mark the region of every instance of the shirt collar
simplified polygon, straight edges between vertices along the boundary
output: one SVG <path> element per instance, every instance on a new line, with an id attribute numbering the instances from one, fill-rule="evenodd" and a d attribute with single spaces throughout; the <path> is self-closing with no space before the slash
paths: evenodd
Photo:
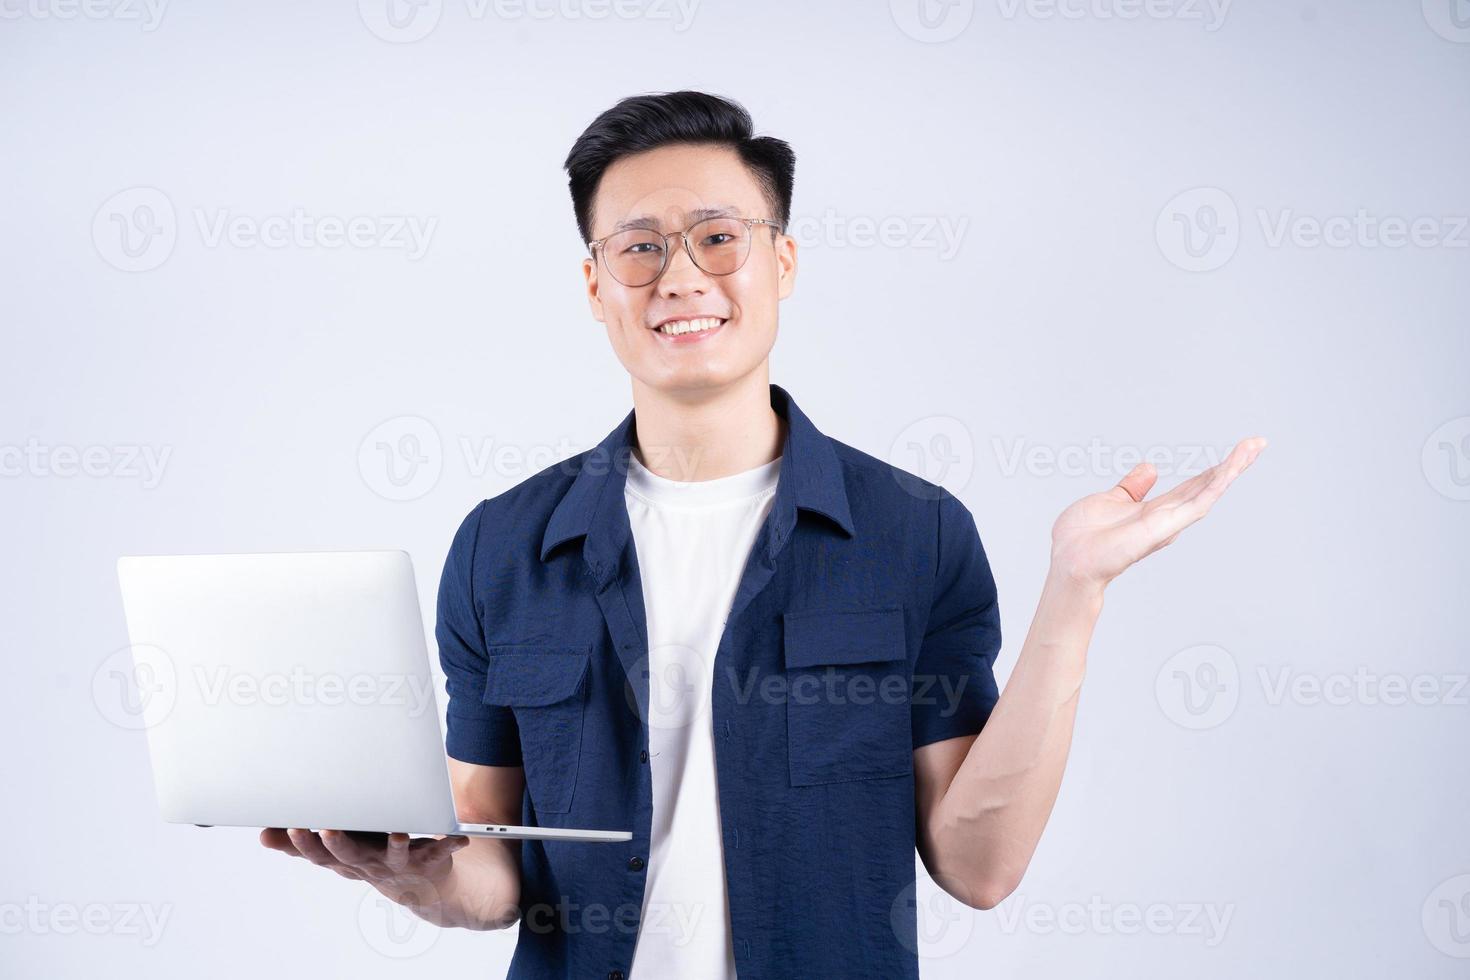
<path id="1" fill-rule="evenodd" d="M 585 535 L 584 554 L 600 581 L 610 577 L 629 531 L 623 494 L 627 473 L 627 460 L 636 439 L 635 410 L 630 410 L 620 424 L 586 455 L 575 478 L 553 512 L 544 535 L 540 553 L 542 562 L 561 543 Z M 769 382 L 771 407 L 788 421 L 773 508 L 773 521 L 769 544 L 772 557 L 794 528 L 799 509 L 819 513 L 837 524 L 849 537 L 855 533 L 840 463 L 830 438 L 819 431 L 782 386 Z"/>

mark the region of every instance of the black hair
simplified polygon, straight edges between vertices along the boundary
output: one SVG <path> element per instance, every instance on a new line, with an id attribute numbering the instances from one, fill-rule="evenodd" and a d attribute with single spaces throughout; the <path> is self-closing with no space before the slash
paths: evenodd
<path id="1" fill-rule="evenodd" d="M 754 176 L 784 229 L 789 223 L 796 155 L 785 141 L 769 136 L 754 137 L 751 115 L 743 106 L 729 99 L 697 91 L 684 90 L 626 97 L 599 115 L 577 139 L 564 162 L 578 228 L 584 243 L 592 239 L 590 224 L 593 199 L 603 174 L 618 158 L 672 144 L 720 144 L 735 150 Z"/>

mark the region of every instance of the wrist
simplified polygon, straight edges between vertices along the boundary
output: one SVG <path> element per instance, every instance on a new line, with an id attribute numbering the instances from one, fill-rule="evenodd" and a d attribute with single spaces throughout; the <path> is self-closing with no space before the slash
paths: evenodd
<path id="1" fill-rule="evenodd" d="M 1080 573 L 1074 567 L 1053 559 L 1048 570 L 1043 589 L 1044 593 L 1065 600 L 1070 604 L 1099 613 L 1103 604 L 1104 591 L 1107 583 L 1092 576 Z"/>

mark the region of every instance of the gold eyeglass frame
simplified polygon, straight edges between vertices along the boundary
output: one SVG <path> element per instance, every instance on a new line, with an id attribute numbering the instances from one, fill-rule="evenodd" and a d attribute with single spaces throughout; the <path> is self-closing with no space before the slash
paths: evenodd
<path id="1" fill-rule="evenodd" d="M 695 256 L 688 233 L 695 227 L 708 221 L 721 220 L 735 220 L 745 224 L 749 231 L 757 224 L 772 226 L 780 234 L 784 225 L 773 220 L 761 218 L 743 218 L 727 215 L 714 215 L 700 219 L 681 231 L 663 234 L 651 229 L 628 229 L 587 243 L 590 252 L 595 259 L 601 247 L 611 238 L 628 231 L 641 230 L 663 239 L 663 261 L 657 273 L 646 282 L 637 284 L 625 283 L 614 274 L 604 256 L 602 263 L 614 280 L 630 288 L 640 288 L 656 282 L 667 269 L 672 253 L 668 246 L 668 240 L 676 235 L 680 237 L 687 255 L 695 266 L 708 275 L 730 275 L 742 268 L 750 254 L 749 248 L 739 266 L 727 273 L 716 273 L 704 268 Z"/>

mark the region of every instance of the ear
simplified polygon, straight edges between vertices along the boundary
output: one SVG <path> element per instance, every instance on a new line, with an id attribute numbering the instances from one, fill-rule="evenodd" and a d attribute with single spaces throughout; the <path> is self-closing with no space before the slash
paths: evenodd
<path id="1" fill-rule="evenodd" d="M 589 304 L 593 317 L 599 322 L 605 322 L 605 315 L 600 295 L 599 267 L 594 257 L 589 257 L 582 260 L 582 268 L 585 280 Z"/>
<path id="2" fill-rule="evenodd" d="M 794 238 L 783 233 L 777 236 L 773 244 L 778 268 L 778 299 L 785 299 L 792 293 L 796 279 L 798 246 Z"/>

